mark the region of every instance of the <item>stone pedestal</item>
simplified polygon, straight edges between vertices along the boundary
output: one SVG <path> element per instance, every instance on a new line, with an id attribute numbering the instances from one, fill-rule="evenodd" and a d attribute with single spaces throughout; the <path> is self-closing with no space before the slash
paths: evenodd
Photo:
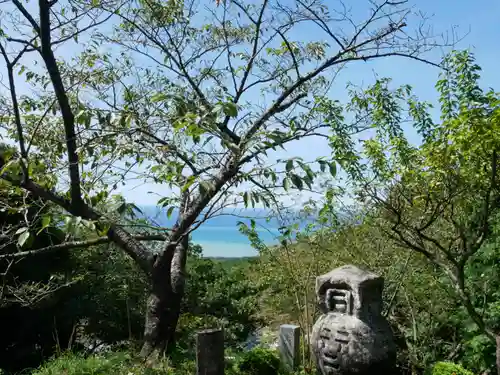
<path id="1" fill-rule="evenodd" d="M 311 346 L 317 362 L 318 373 L 324 375 L 353 375 L 392 374 L 395 365 L 396 351 L 392 331 L 388 323 L 381 314 L 382 302 L 383 278 L 354 266 L 348 265 L 334 270 L 327 274 L 318 277 L 316 281 L 316 293 L 319 305 L 323 314 L 316 322 L 313 328 Z"/>
<path id="2" fill-rule="evenodd" d="M 299 360 L 300 352 L 300 327 L 295 325 L 290 325 L 286 324 L 280 326 L 279 337 L 278 345 L 281 359 L 283 364 L 289 372 L 293 371 L 297 368 Z"/>
<path id="3" fill-rule="evenodd" d="M 196 360 L 197 370 L 196 375 L 224 375 L 224 335 L 222 329 L 207 329 L 209 330 L 204 330 L 197 333 L 196 348 Z"/>

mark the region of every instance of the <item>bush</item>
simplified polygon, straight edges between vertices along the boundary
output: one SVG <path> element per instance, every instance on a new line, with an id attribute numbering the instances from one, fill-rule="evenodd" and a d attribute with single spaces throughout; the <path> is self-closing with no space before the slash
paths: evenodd
<path id="1" fill-rule="evenodd" d="M 68 353 L 58 357 L 46 363 L 37 370 L 32 373 L 32 375 L 103 375 L 173 375 L 173 372 L 165 366 L 160 366 L 156 369 L 148 369 L 141 365 L 139 361 L 134 361 L 134 359 L 130 354 L 117 352 L 104 355 L 96 355 L 85 357 L 78 354 Z"/>
<path id="2" fill-rule="evenodd" d="M 474 375 L 473 373 L 465 369 L 461 366 L 457 364 L 450 362 L 438 362 L 433 366 L 431 375 Z"/>
<path id="3" fill-rule="evenodd" d="M 274 350 L 260 348 L 256 348 L 243 353 L 237 362 L 236 367 L 241 374 L 250 375 L 276 375 L 280 373 L 280 362 L 279 358 Z"/>

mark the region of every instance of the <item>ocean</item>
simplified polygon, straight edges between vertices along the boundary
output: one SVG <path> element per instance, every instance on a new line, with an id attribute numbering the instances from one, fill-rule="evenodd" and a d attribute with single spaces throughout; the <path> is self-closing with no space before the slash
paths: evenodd
<path id="1" fill-rule="evenodd" d="M 238 210 L 238 216 L 234 216 L 234 210 L 228 211 L 223 215 L 215 217 L 205 222 L 193 232 L 191 237 L 193 242 L 203 247 L 204 257 L 246 257 L 258 255 L 257 250 L 252 247 L 250 242 L 247 237 L 239 232 L 238 222 L 250 223 L 250 218 L 254 218 L 258 226 L 258 231 L 262 240 L 267 244 L 271 245 L 276 243 L 276 238 L 279 234 L 279 224 L 275 221 L 267 222 L 263 217 L 266 213 L 262 210 L 257 210 L 246 209 L 244 210 Z M 170 227 L 175 223 L 176 213 L 174 212 L 170 218 L 167 217 L 165 209 L 153 206 L 139 207 L 145 216 L 155 221 L 159 226 Z"/>

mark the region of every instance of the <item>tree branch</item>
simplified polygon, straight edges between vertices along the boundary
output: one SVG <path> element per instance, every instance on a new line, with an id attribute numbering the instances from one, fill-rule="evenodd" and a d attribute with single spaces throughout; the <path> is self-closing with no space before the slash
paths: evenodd
<path id="1" fill-rule="evenodd" d="M 38 24 L 35 20 L 22 4 L 21 4 L 19 0 L 11 0 L 14 4 L 23 15 L 30 23 L 37 34 L 40 34 L 40 28 Z"/>
<path id="2" fill-rule="evenodd" d="M 161 145 L 167 148 L 164 152 L 172 152 L 188 166 L 192 171 L 194 175 L 199 175 L 200 173 L 196 167 L 193 162 L 188 156 L 184 154 L 173 144 L 167 141 L 163 140 L 157 136 L 141 128 L 134 129 L 143 134 L 157 142 Z"/>
<path id="3" fill-rule="evenodd" d="M 68 199 L 60 196 L 55 193 L 45 189 L 29 179 L 25 181 L 16 181 L 5 173 L 1 178 L 16 186 L 18 186 L 28 191 L 34 196 L 51 202 L 62 208 L 66 211 L 75 216 L 79 216 L 86 220 L 97 221 L 101 219 L 102 215 L 85 204 L 80 208 L 75 208 Z M 148 276 L 151 269 L 151 262 L 153 253 L 117 224 L 112 224 L 107 233 L 107 237 L 123 249 L 141 268 Z M 5 166 L 5 161 L 0 157 L 0 169 Z"/>
<path id="4" fill-rule="evenodd" d="M 7 53 L 2 44 L 0 44 L 0 51 L 3 56 L 7 66 L 9 83 L 9 88 L 11 96 L 12 104 L 14 112 L 14 116 L 18 138 L 22 161 L 21 165 L 23 169 L 24 179 L 28 178 L 26 165 L 28 157 L 26 149 L 25 144 L 18 101 L 17 96 L 13 70 L 14 66 L 10 61 L 8 57 Z"/>
<path id="5" fill-rule="evenodd" d="M 49 246 L 42 248 L 14 253 L 0 255 L 0 259 L 12 259 L 28 257 L 42 255 L 64 250 L 67 250 L 79 248 L 85 248 L 97 245 L 109 243 L 111 242 L 111 239 L 107 236 L 101 237 L 87 240 L 75 241 Z M 137 241 L 164 241 L 168 238 L 163 235 L 138 235 L 136 236 L 132 236 L 133 239 Z"/>
<path id="6" fill-rule="evenodd" d="M 255 21 L 248 13 L 247 9 L 240 4 L 236 1 L 232 2 L 241 9 L 249 18 L 255 25 L 255 36 L 252 50 L 252 54 L 249 60 L 245 69 L 244 74 L 240 83 L 238 91 L 237 91 L 234 99 L 234 103 L 237 103 L 244 91 L 245 84 L 252 69 L 255 59 L 257 56 L 258 45 L 260 30 L 262 24 L 263 16 L 269 0 L 264 0 L 259 15 L 258 19 Z"/>
<path id="7" fill-rule="evenodd" d="M 124 20 L 132 25 L 148 40 L 160 49 L 167 57 L 173 61 L 189 84 L 203 104 L 209 109 L 213 107 L 204 94 L 199 86 L 188 73 L 185 66 L 173 56 L 172 52 L 167 47 L 151 34 L 143 27 L 137 24 L 137 23 L 121 13 L 118 15 Z M 217 126 L 219 130 L 237 144 L 240 142 L 240 137 L 233 132 L 226 126 L 219 123 Z M 176 53 L 180 56 L 178 49 Z"/>
<path id="8" fill-rule="evenodd" d="M 297 132 L 303 130 L 306 132 L 302 134 L 295 134 L 288 137 L 282 140 L 273 142 L 267 146 L 260 148 L 249 154 L 240 159 L 239 164 L 240 166 L 249 162 L 261 154 L 262 154 L 271 149 L 273 149 L 281 145 L 292 141 L 301 139 L 307 137 L 314 136 L 323 137 L 327 137 L 326 135 L 319 133 L 314 132 L 319 129 L 324 127 L 328 127 L 328 125 L 323 126 L 321 125 L 307 130 L 305 129 L 297 129 Z"/>
<path id="9" fill-rule="evenodd" d="M 299 78 L 290 86 L 281 93 L 281 94 L 267 110 L 258 118 L 243 137 L 244 142 L 248 142 L 257 131 L 274 115 L 283 110 L 282 105 L 295 91 L 330 67 L 351 61 L 367 60 L 389 56 L 399 56 L 412 57 L 412 56 L 396 52 L 390 52 L 382 54 L 378 53 L 371 55 L 348 57 L 344 57 L 348 54 L 354 52 L 364 46 L 382 39 L 398 31 L 403 28 L 405 24 L 391 26 L 385 31 L 356 45 L 343 50 L 325 61 L 317 68 L 310 72 L 306 75 Z M 414 58 L 424 61 L 424 59 Z"/>
<path id="10" fill-rule="evenodd" d="M 81 185 L 79 169 L 79 160 L 77 152 L 77 148 L 75 126 L 75 120 L 73 112 L 70 106 L 69 101 L 54 54 L 52 50 L 51 40 L 50 19 L 50 3 L 46 0 L 39 0 L 40 20 L 39 34 L 41 41 L 41 54 L 44 61 L 52 83 L 62 114 L 66 138 L 66 142 L 69 165 L 69 171 L 71 190 L 71 203 L 78 211 L 82 210 L 84 204 L 81 192 Z"/>

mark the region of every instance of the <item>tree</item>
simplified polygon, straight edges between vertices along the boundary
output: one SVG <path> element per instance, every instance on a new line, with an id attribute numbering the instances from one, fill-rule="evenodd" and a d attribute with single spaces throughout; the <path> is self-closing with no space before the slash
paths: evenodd
<path id="1" fill-rule="evenodd" d="M 348 64 L 392 56 L 404 57 L 425 62 L 420 55 L 436 44 L 433 38 L 421 32 L 414 38 L 404 31 L 410 14 L 406 1 L 369 3 L 370 12 L 366 20 L 359 20 L 341 3 L 327 6 L 318 0 L 298 1 L 292 5 L 266 0 L 259 4 L 246 4 L 234 1 L 207 8 L 207 21 L 194 15 L 202 10 L 193 1 L 161 3 L 155 0 L 82 2 L 38 0 L 38 8 L 13 0 L 3 15 L 12 21 L 8 28 L 3 24 L 1 50 L 7 69 L 11 97 L 4 100 L 9 106 L 2 120 L 11 138 L 18 142 L 18 158 L 12 162 L 0 161 L 0 168 L 16 168 L 19 177 L 8 181 L 28 191 L 34 196 L 54 203 L 105 238 L 91 241 L 112 241 L 130 256 L 148 276 L 151 290 L 147 305 L 143 356 L 154 359 L 172 343 L 184 289 L 185 268 L 189 234 L 224 207 L 235 203 L 277 205 L 284 189 L 312 190 L 316 171 L 306 159 L 274 160 L 266 155 L 278 148 L 307 137 L 325 137 L 328 131 L 340 138 L 365 130 L 342 121 L 339 102 L 325 98 L 337 73 Z M 109 196 L 118 183 L 123 183 L 131 175 L 164 184 L 169 190 L 159 203 L 178 215 L 176 224 L 168 233 L 162 251 L 154 252 L 137 240 L 124 225 L 98 209 L 99 202 Z M 60 167 L 66 159 L 69 183 L 46 186 L 36 183 L 27 165 L 32 155 L 39 155 L 52 175 L 61 176 Z M 328 42 L 294 40 L 292 34 L 302 23 L 328 38 Z M 56 47 L 74 41 L 83 51 L 73 63 L 56 57 Z M 23 73 L 36 90 L 37 98 L 17 95 L 14 71 Z M 29 53 L 35 53 L 42 67 L 22 63 Z M 320 167 L 335 173 L 335 164 L 323 159 L 318 161 Z M 266 105 L 262 108 L 252 98 L 260 94 Z"/>
<path id="2" fill-rule="evenodd" d="M 430 104 L 418 102 L 412 95 L 409 87 L 403 87 L 391 92 L 388 80 L 382 80 L 354 100 L 355 106 L 362 111 L 373 108 L 371 119 L 377 126 L 377 133 L 375 137 L 364 142 L 364 156 L 368 162 L 363 164 L 361 155 L 352 165 L 353 177 L 362 200 L 375 209 L 375 216 L 379 222 L 389 224 L 385 228 L 386 234 L 400 246 L 420 254 L 446 275 L 460 302 L 481 333 L 497 346 L 497 367 L 500 374 L 500 343 L 499 326 L 486 315 L 493 310 L 485 305 L 481 310 L 475 301 L 479 296 L 471 294 L 477 291 L 477 286 L 471 283 L 480 252 L 493 234 L 493 224 L 497 218 L 500 201 L 498 166 L 500 103 L 498 94 L 491 90 L 484 92 L 478 85 L 480 67 L 475 64 L 472 54 L 466 51 L 452 53 L 443 60 L 445 70 L 436 86 L 440 94 L 441 112 L 441 121 L 437 123 L 433 121 L 428 111 Z M 404 134 L 401 124 L 407 117 L 423 138 L 421 147 L 412 146 Z M 490 300 L 486 303 L 498 307 L 498 300 Z"/>

